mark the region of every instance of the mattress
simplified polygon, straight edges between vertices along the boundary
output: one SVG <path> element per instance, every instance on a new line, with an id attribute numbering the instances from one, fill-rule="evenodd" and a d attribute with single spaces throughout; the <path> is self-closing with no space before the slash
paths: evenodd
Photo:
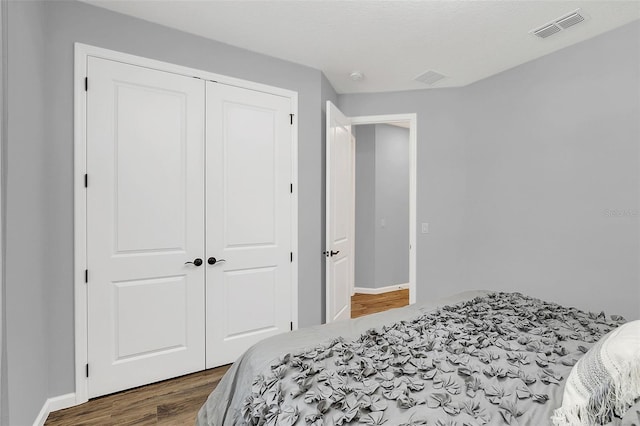
<path id="1" fill-rule="evenodd" d="M 514 293 L 495 293 L 484 291 L 470 291 L 428 303 L 413 305 L 347 321 L 306 328 L 267 339 L 253 346 L 233 364 L 198 413 L 197 425 L 312 425 L 317 426 L 351 424 L 422 425 L 547 425 L 554 409 L 560 407 L 565 381 L 573 365 L 599 338 L 623 322 L 622 318 L 588 313 Z"/>

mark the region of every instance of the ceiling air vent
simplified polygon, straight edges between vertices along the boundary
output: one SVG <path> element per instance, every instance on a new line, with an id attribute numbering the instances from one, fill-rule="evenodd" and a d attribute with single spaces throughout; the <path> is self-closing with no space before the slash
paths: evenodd
<path id="1" fill-rule="evenodd" d="M 564 29 L 566 29 L 581 22 L 585 20 L 585 18 L 577 12 L 575 12 L 568 16 L 557 21 L 557 25 Z"/>
<path id="2" fill-rule="evenodd" d="M 550 36 L 556 33 L 561 31 L 561 28 L 560 28 L 554 24 L 551 24 L 544 27 L 537 29 L 533 31 L 534 35 L 535 35 L 541 38 L 545 38 Z"/>
<path id="3" fill-rule="evenodd" d="M 529 32 L 540 38 L 546 38 L 561 31 L 569 28 L 581 22 L 585 21 L 585 15 L 580 13 L 580 9 L 562 16 L 542 26 Z"/>
<path id="4" fill-rule="evenodd" d="M 429 70 L 417 76 L 414 80 L 417 81 L 421 82 L 428 85 L 432 85 L 441 80 L 445 78 L 446 78 L 446 76 L 435 71 L 431 70 Z"/>

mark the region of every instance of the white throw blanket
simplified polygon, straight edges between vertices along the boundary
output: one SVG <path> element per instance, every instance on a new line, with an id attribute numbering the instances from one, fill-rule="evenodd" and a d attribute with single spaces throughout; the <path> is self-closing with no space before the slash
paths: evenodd
<path id="1" fill-rule="evenodd" d="M 571 371 L 564 392 L 562 407 L 556 410 L 552 419 L 556 426 L 576 426 L 588 424 L 604 424 L 611 420 L 612 416 L 622 417 L 640 396 L 640 321 L 634 321 L 625 324 L 607 334 L 582 357 Z"/>

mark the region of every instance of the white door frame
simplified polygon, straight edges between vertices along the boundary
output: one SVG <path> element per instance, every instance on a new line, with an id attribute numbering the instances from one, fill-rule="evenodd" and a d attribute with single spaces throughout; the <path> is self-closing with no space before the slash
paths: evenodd
<path id="1" fill-rule="evenodd" d="M 0 411 L 8 409 L 5 405 L 9 399 L 4 384 L 7 379 L 4 366 L 6 362 L 6 321 L 2 321 L 6 316 L 5 303 L 6 305 L 5 263 L 6 205 L 6 187 L 7 181 L 6 177 L 7 169 L 4 165 L 6 161 L 8 138 L 8 34 L 7 26 L 8 22 L 8 2 L 2 1 L 0 5 Z M 0 414 L 0 423 L 9 420 L 5 410 L 5 415 Z"/>
<path id="2" fill-rule="evenodd" d="M 79 43 L 75 43 L 74 48 L 75 55 L 74 66 L 74 314 L 75 342 L 75 405 L 88 401 L 86 367 L 88 358 L 87 337 L 87 285 L 84 280 L 87 267 L 87 232 L 86 228 L 87 220 L 85 183 L 86 165 L 86 102 L 85 79 L 87 75 L 88 57 L 95 57 L 182 75 L 263 92 L 285 97 L 291 99 L 291 114 L 298 118 L 298 92 L 199 70 Z M 298 329 L 298 168 L 298 120 L 294 119 L 292 131 L 292 179 L 293 189 L 291 210 L 291 245 L 294 256 L 291 264 L 292 284 L 291 301 L 293 329 Z"/>
<path id="3" fill-rule="evenodd" d="M 410 246 L 409 255 L 409 303 L 412 304 L 416 302 L 416 241 L 417 237 L 416 208 L 417 193 L 416 189 L 417 183 L 417 114 L 411 113 L 409 114 L 398 114 L 367 116 L 359 116 L 349 117 L 351 121 L 352 126 L 371 124 L 387 124 L 401 122 L 409 122 L 409 172 L 410 176 L 409 191 L 409 242 Z M 353 169 L 355 174 L 355 155 L 353 161 Z M 356 146 L 357 144 L 357 134 L 356 136 Z M 355 214 L 352 219 L 355 220 Z M 352 225 L 352 229 L 356 228 Z"/>

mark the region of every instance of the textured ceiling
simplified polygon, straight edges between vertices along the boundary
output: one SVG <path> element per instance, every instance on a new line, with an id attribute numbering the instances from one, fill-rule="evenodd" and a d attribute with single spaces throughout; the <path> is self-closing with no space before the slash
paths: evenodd
<path id="1" fill-rule="evenodd" d="M 463 86 L 610 30 L 640 18 L 640 0 L 632 1 L 517 1 L 274 1 L 108 0 L 84 0 L 88 3 L 219 41 L 322 70 L 339 93 L 375 92 L 417 89 L 430 87 L 412 80 L 419 74 L 430 69 L 448 76 L 433 87 Z M 545 39 L 535 38 L 529 31 L 578 8 L 588 17 L 587 21 Z M 366 78 L 355 83 L 348 76 L 354 69 L 363 72 Z"/>

